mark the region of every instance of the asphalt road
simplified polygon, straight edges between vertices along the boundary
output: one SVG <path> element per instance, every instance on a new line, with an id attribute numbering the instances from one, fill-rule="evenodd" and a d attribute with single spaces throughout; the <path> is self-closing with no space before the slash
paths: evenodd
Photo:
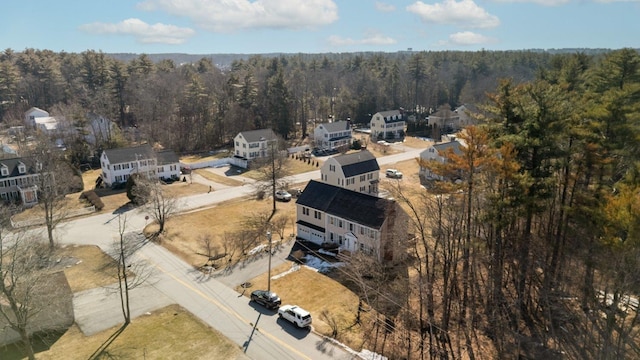
<path id="1" fill-rule="evenodd" d="M 159 303 L 172 302 L 180 305 L 242 347 L 248 357 L 255 359 L 354 359 L 353 354 L 312 332 L 298 329 L 287 322 L 279 319 L 275 313 L 249 303 L 248 299 L 229 287 L 239 279 L 226 280 L 205 276 L 164 248 L 153 243 L 148 243 L 137 252 L 138 261 L 144 261 L 155 275 L 148 283 L 160 299 Z M 126 231 L 139 232 L 146 226 L 145 214 L 135 209 L 121 214 L 101 214 L 70 221 L 60 225 L 55 232 L 58 244 L 97 245 L 106 252 L 118 237 L 118 221 L 126 218 Z M 206 194 L 201 194 L 182 198 L 179 205 L 180 211 L 188 211 L 211 206 L 217 203 L 254 193 L 255 189 L 250 184 L 236 187 L 226 188 Z M 85 314 L 105 312 L 104 293 L 83 294 L 81 305 Z M 417 149 L 377 159 L 380 166 L 417 157 L 422 149 Z M 291 183 L 299 183 L 319 178 L 319 170 L 293 176 L 286 179 Z M 136 309 L 144 310 L 149 294 L 137 296 L 134 292 L 131 301 Z M 264 271 L 256 267 L 257 274 L 247 273 L 238 276 L 252 277 Z M 90 323 L 101 319 L 88 317 L 79 320 Z M 114 317 L 119 316 L 119 309 L 113 312 Z"/>

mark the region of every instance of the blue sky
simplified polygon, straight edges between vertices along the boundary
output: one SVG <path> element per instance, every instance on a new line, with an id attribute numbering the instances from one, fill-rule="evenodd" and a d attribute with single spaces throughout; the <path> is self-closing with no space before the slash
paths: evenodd
<path id="1" fill-rule="evenodd" d="M 373 51 L 393 52 L 410 48 L 414 50 L 516 50 L 538 48 L 640 48 L 640 0 L 423 0 L 417 1 L 319 0 L 134 0 L 21 0 L 4 3 L 0 12 L 0 50 L 8 48 L 19 51 L 29 48 L 71 52 L 81 52 L 89 49 L 111 53 L 180 53 L 199 54 L 222 53 L 307 53 Z"/>

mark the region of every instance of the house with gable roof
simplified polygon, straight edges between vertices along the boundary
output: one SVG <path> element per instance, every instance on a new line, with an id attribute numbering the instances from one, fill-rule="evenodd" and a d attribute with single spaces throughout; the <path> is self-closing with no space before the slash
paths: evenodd
<path id="1" fill-rule="evenodd" d="M 318 124 L 314 130 L 315 147 L 324 150 L 334 150 L 343 147 L 350 147 L 352 140 L 352 133 L 350 121 L 345 120 L 340 121 Z"/>
<path id="2" fill-rule="evenodd" d="M 18 202 L 26 206 L 32 206 L 38 203 L 37 188 L 36 184 L 38 183 L 39 171 L 42 169 L 41 164 L 35 164 L 31 159 L 18 157 L 14 158 L 0 159 L 0 198 L 5 202 Z"/>
<path id="3" fill-rule="evenodd" d="M 423 165 L 430 161 L 435 161 L 443 164 L 447 162 L 447 153 L 452 152 L 457 155 L 461 155 L 463 151 L 463 144 L 451 137 L 451 141 L 434 144 L 420 153 L 419 164 L 420 162 L 419 176 L 425 179 L 436 180 L 445 180 L 442 176 L 432 173 L 428 168 Z"/>
<path id="4" fill-rule="evenodd" d="M 172 150 L 154 151 L 148 143 L 140 146 L 104 150 L 100 159 L 102 172 L 101 177 L 103 183 L 107 186 L 112 186 L 118 183 L 125 183 L 132 174 L 137 173 L 142 174 L 149 178 L 166 179 L 178 179 L 180 174 L 180 168 L 178 156 Z"/>
<path id="5" fill-rule="evenodd" d="M 404 138 L 406 122 L 403 113 L 399 110 L 392 110 L 388 111 L 379 112 L 373 115 L 370 121 L 371 137 L 373 140 L 384 139 L 399 139 Z"/>
<path id="6" fill-rule="evenodd" d="M 380 167 L 374 155 L 366 149 L 362 151 L 340 155 L 328 158 L 323 164 L 320 170 L 321 174 L 321 181 L 333 185 L 375 196 L 378 196 L 379 175 Z"/>
<path id="7" fill-rule="evenodd" d="M 339 248 L 340 252 L 346 255 L 361 252 L 375 257 L 378 261 L 388 263 L 396 263 L 405 259 L 408 240 L 408 215 L 396 201 L 354 191 L 322 182 L 311 180 L 296 201 L 296 225 L 298 239 L 308 241 L 319 245 Z"/>
<path id="8" fill-rule="evenodd" d="M 449 133 L 461 130 L 467 126 L 475 123 L 475 121 L 470 114 L 477 112 L 477 109 L 471 105 L 462 105 L 453 110 L 451 108 L 447 103 L 438 108 L 438 110 L 427 117 L 427 121 L 429 125 L 438 127 L 443 130 L 442 133 Z"/>
<path id="9" fill-rule="evenodd" d="M 238 133 L 234 139 L 234 156 L 244 160 L 249 161 L 269 156 L 268 145 L 269 141 L 274 141 L 278 139 L 278 137 L 272 129 L 257 129 L 259 130 L 243 131 Z"/>

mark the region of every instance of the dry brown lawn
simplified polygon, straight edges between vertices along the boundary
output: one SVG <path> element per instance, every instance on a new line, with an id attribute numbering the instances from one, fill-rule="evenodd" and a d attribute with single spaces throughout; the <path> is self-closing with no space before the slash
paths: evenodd
<path id="1" fill-rule="evenodd" d="M 203 243 L 203 238 L 210 237 L 214 246 L 218 246 L 221 250 L 225 233 L 230 234 L 243 228 L 247 219 L 262 214 L 270 214 L 272 207 L 272 198 L 261 200 L 244 198 L 222 203 L 210 208 L 179 215 L 171 218 L 167 221 L 165 233 L 161 237 L 161 244 L 188 263 L 198 267 L 204 264 L 207 259 L 198 253 L 206 253 Z M 276 203 L 277 210 L 276 217 L 283 214 L 289 218 L 285 232 L 285 237 L 294 232 L 295 214 L 295 201 Z M 150 233 L 155 230 L 154 225 L 149 225 L 145 231 Z M 240 259 L 232 259 L 236 261 Z"/>
<path id="2" fill-rule="evenodd" d="M 285 167 L 284 174 L 291 175 L 303 173 L 311 171 L 318 170 L 322 164 L 322 160 L 316 158 L 312 158 L 310 163 L 306 163 L 308 161 L 298 160 L 289 156 L 285 163 Z M 263 175 L 257 170 L 249 170 L 241 175 L 255 180 L 259 180 Z M 315 165 L 318 164 L 318 166 Z"/>
<path id="3" fill-rule="evenodd" d="M 239 180 L 233 179 L 232 177 L 222 176 L 214 173 L 205 169 L 197 169 L 193 172 L 203 177 L 208 180 L 225 185 L 232 186 L 242 186 L 243 182 Z"/>
<path id="4" fill-rule="evenodd" d="M 336 281 L 313 270 L 300 266 L 299 270 L 290 273 L 280 278 L 271 280 L 271 290 L 277 293 L 282 298 L 282 304 L 295 304 L 309 311 L 312 315 L 314 330 L 329 337 L 333 331 L 322 314 L 326 313 L 332 319 L 336 321 L 338 330 L 337 340 L 359 351 L 363 345 L 363 329 L 366 325 L 355 325 L 356 316 L 359 303 L 358 296 L 350 290 Z M 267 288 L 267 273 L 250 280 L 251 286 L 244 292 L 245 296 L 249 296 L 252 290 Z M 285 272 L 292 268 L 293 262 L 288 262 L 272 270 L 272 277 Z M 361 313 L 361 322 L 367 324 L 374 315 L 373 311 Z M 244 289 L 238 288 L 236 290 L 240 292 Z"/>
<path id="5" fill-rule="evenodd" d="M 69 257 L 75 260 L 73 264 L 67 267 L 64 271 L 73 293 L 78 292 L 93 288 L 105 286 L 115 283 L 117 281 L 115 273 L 111 274 L 107 267 L 115 261 L 112 258 L 104 253 L 101 249 L 96 246 L 68 246 L 60 249 L 58 255 L 60 258 Z"/>
<path id="6" fill-rule="evenodd" d="M 180 161 L 184 163 L 195 163 L 203 161 L 215 160 L 224 158 L 233 155 L 231 151 L 229 152 L 222 152 L 211 155 L 207 153 L 206 155 L 198 154 L 191 155 L 180 157 Z"/>
<path id="7" fill-rule="evenodd" d="M 120 359 L 236 359 L 242 356 L 241 348 L 229 340 L 222 334 L 203 323 L 178 305 L 172 305 L 156 311 L 150 315 L 136 318 L 108 349 L 109 358 Z M 78 327 L 74 325 L 46 351 L 37 354 L 38 359 L 87 359 L 117 328 L 109 329 L 89 337 L 84 336 Z"/>

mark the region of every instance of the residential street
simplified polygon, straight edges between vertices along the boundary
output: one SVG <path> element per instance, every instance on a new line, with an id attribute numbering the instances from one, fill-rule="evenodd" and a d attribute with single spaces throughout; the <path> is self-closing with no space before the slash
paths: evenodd
<path id="1" fill-rule="evenodd" d="M 148 243 L 138 251 L 137 256 L 144 261 L 153 269 L 154 277 L 148 282 L 151 287 L 146 294 L 144 288 L 133 293 L 132 305 L 138 315 L 155 309 L 169 301 L 178 304 L 241 346 L 251 359 L 352 359 L 354 355 L 311 332 L 298 329 L 285 321 L 279 320 L 275 313 L 249 303 L 248 299 L 235 291 L 230 286 L 247 280 L 265 271 L 265 265 L 249 265 L 244 269 L 236 269 L 236 274 L 217 277 L 204 275 L 161 246 L 153 243 Z M 107 251 L 118 234 L 118 215 L 109 213 L 68 221 L 56 230 L 56 237 L 61 245 L 69 244 L 96 245 Z M 104 293 L 100 291 L 87 291 L 74 297 L 76 318 L 81 324 L 81 328 L 89 323 L 101 324 L 105 313 L 112 314 L 116 320 L 120 315 L 119 304 L 106 306 Z M 237 187 L 225 188 L 211 193 L 184 197 L 180 203 L 180 211 L 187 211 L 210 206 L 229 199 L 250 195 L 254 190 L 250 184 Z M 138 210 L 132 210 L 120 215 L 127 220 L 126 232 L 140 232 L 146 224 L 145 214 Z M 421 148 L 377 159 L 381 165 L 418 157 Z M 293 176 L 288 179 L 292 184 L 319 178 L 319 170 Z M 274 257 L 274 263 L 282 260 L 286 256 L 283 250 Z M 154 297 L 155 302 L 149 302 L 149 297 Z M 112 326 L 103 322 L 106 327 Z"/>

